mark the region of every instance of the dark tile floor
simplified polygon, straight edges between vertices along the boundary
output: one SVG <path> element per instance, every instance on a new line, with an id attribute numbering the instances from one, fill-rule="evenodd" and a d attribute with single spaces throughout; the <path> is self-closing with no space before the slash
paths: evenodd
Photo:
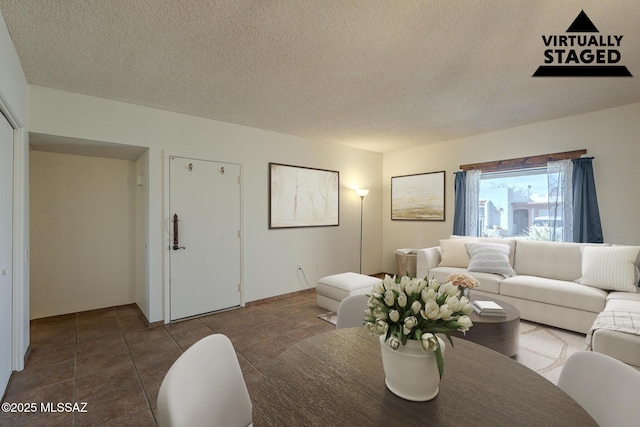
<path id="1" fill-rule="evenodd" d="M 0 413 L 0 426 L 155 426 L 155 412 L 157 393 L 166 372 L 181 353 L 198 340 L 212 333 L 222 333 L 230 338 L 236 350 L 250 394 L 251 394 L 270 360 L 295 343 L 307 337 L 335 329 L 333 325 L 318 318 L 317 315 L 327 311 L 317 307 L 315 290 L 311 289 L 280 298 L 258 302 L 247 307 L 149 329 L 134 306 L 130 305 L 33 320 L 31 326 L 31 353 L 24 370 L 13 375 L 3 401 L 18 404 L 36 404 L 38 413 Z M 41 404 L 58 403 L 86 403 L 86 413 L 41 413 Z"/>

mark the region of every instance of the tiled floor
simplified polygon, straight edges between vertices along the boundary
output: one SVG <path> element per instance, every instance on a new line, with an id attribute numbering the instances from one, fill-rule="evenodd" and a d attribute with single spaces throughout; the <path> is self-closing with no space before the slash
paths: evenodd
<path id="1" fill-rule="evenodd" d="M 261 372 L 271 359 L 300 340 L 316 334 L 335 329 L 333 325 L 316 317 L 327 310 L 317 307 L 315 290 L 311 289 L 290 296 L 254 304 L 247 307 L 154 328 L 147 328 L 134 306 L 124 306 L 34 320 L 31 326 L 31 353 L 25 369 L 13 375 L 3 401 L 18 404 L 35 403 L 39 411 L 41 403 L 87 403 L 85 413 L 0 413 L 0 426 L 154 426 L 157 393 L 166 371 L 184 350 L 201 338 L 213 333 L 226 334 L 234 344 L 250 394 L 261 377 Z"/>

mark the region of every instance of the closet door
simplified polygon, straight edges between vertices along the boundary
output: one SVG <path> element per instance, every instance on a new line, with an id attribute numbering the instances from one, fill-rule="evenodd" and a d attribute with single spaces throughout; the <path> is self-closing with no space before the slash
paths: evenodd
<path id="1" fill-rule="evenodd" d="M 12 219 L 13 207 L 13 130 L 3 115 L 0 113 L 0 394 L 4 394 L 12 369 L 11 359 L 12 355 L 13 286 L 12 273 L 13 259 L 12 255 L 13 223 Z"/>

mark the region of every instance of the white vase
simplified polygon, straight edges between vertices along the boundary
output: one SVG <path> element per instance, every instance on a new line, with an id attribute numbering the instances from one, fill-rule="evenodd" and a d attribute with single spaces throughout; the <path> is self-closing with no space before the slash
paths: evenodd
<path id="1" fill-rule="evenodd" d="M 396 350 L 392 349 L 385 340 L 384 333 L 380 338 L 383 365 L 386 386 L 394 394 L 404 399 L 412 401 L 427 401 L 436 397 L 439 391 L 440 378 L 434 351 L 423 351 L 418 340 L 407 340 L 406 345 L 402 345 Z M 442 352 L 444 353 L 445 347 L 445 342 L 438 338 Z"/>

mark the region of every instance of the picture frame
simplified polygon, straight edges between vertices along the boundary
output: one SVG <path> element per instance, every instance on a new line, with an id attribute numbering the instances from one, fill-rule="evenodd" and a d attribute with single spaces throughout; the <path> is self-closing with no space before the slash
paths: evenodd
<path id="1" fill-rule="evenodd" d="M 425 173 L 391 177 L 391 220 L 419 221 L 445 221 L 445 171 L 438 171 Z"/>
<path id="2" fill-rule="evenodd" d="M 275 163 L 269 163 L 269 229 L 339 226 L 339 192 L 340 180 L 338 171 L 329 170 Z"/>

